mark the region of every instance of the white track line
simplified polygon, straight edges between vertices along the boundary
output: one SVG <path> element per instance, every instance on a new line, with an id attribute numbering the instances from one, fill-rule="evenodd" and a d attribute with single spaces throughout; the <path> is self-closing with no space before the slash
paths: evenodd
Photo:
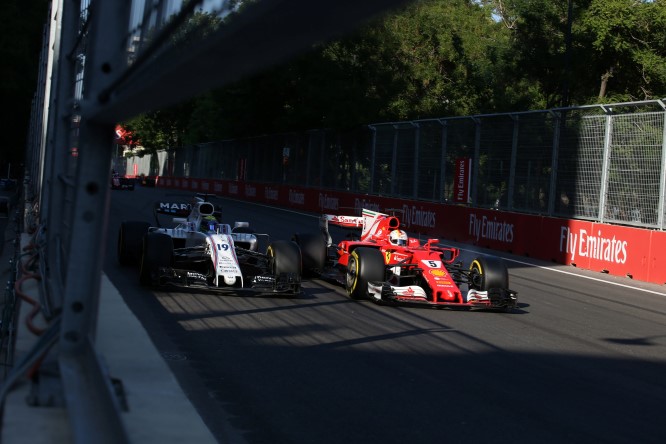
<path id="1" fill-rule="evenodd" d="M 620 283 L 598 278 L 583 275 L 573 272 L 558 269 L 518 260 L 509 258 L 502 256 L 502 259 L 512 262 L 554 272 L 568 275 L 603 283 L 616 286 L 653 294 L 659 296 L 666 297 L 666 293 L 634 286 Z M 477 252 L 479 251 L 462 248 L 458 248 L 461 250 L 471 252 Z M 639 281 L 647 285 L 651 285 L 651 283 Z"/>

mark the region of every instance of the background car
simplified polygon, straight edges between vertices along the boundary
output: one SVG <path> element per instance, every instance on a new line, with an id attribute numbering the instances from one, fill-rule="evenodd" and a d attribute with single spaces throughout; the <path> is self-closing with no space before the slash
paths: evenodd
<path id="1" fill-rule="evenodd" d="M 126 190 L 133 191 L 135 187 L 135 180 L 133 179 L 120 176 L 117 172 L 113 171 L 111 178 L 111 189 L 116 190 Z"/>

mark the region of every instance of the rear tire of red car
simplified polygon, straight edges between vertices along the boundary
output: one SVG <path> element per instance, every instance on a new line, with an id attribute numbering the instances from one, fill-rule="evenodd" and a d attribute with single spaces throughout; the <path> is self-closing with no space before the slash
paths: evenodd
<path id="1" fill-rule="evenodd" d="M 504 263 L 500 258 L 494 257 L 478 257 L 470 264 L 470 288 L 481 291 L 487 291 L 493 288 L 497 288 L 508 289 L 508 272 Z"/>
<path id="2" fill-rule="evenodd" d="M 368 282 L 381 282 L 385 281 L 385 267 L 383 255 L 377 248 L 358 247 L 351 252 L 347 266 L 345 281 L 347 293 L 351 299 L 362 299 L 368 297 Z"/>
<path id="3" fill-rule="evenodd" d="M 294 235 L 294 240 L 300 247 L 302 259 L 303 275 L 310 276 L 322 271 L 325 265 L 327 250 L 326 242 L 322 234 L 318 233 L 314 234 L 310 233 L 300 233 Z"/>
<path id="4" fill-rule="evenodd" d="M 126 221 L 121 223 L 118 238 L 117 253 L 119 265 L 126 266 L 135 265 L 139 263 L 142 251 L 143 238 L 148 231 L 150 224 L 146 222 L 138 221 Z"/>
<path id="5" fill-rule="evenodd" d="M 173 251 L 173 242 L 171 237 L 162 233 L 148 232 L 143 239 L 143 247 L 140 264 L 140 283 L 143 285 L 155 285 L 159 283 L 157 274 L 160 267 L 169 267 L 172 265 Z"/>

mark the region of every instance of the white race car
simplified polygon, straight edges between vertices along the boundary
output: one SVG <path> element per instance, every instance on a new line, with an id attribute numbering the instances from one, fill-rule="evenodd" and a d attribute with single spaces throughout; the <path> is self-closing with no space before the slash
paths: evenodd
<path id="1" fill-rule="evenodd" d="M 291 241 L 277 240 L 269 243 L 265 253 L 259 252 L 259 236 L 269 235 L 253 233 L 247 222 L 235 222 L 233 226 L 219 222 L 219 213 L 208 199 L 209 195 L 198 194 L 192 203 L 160 202 L 154 207 L 158 227 L 142 221 L 125 221 L 120 225 L 118 240 L 118 260 L 121 265 L 139 265 L 140 283 L 153 286 L 170 285 L 202 288 L 222 291 L 262 293 L 278 293 L 297 295 L 301 293 L 301 252 L 297 243 Z M 158 214 L 173 215 L 173 227 L 167 228 L 160 226 Z"/>

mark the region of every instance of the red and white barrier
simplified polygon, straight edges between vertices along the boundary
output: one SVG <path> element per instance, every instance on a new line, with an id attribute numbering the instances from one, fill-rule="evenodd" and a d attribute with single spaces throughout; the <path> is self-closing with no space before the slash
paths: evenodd
<path id="1" fill-rule="evenodd" d="M 666 232 L 584 221 L 474 208 L 468 206 L 382 197 L 285 185 L 272 185 L 224 180 L 160 177 L 158 183 L 160 187 L 173 188 L 209 193 L 261 203 L 319 213 L 343 213 L 345 208 L 366 208 L 387 213 L 387 209 L 399 209 L 402 213 L 398 215 L 407 230 L 414 233 L 476 245 L 487 248 L 602 272 L 617 276 L 625 276 L 642 281 L 660 284 L 666 283 Z"/>

